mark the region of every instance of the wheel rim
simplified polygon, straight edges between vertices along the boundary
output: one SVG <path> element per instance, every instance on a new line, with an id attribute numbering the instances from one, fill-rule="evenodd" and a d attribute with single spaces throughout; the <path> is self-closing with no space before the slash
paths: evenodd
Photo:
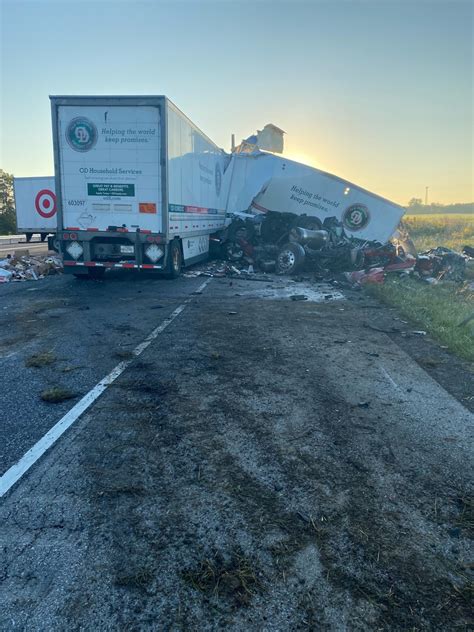
<path id="1" fill-rule="evenodd" d="M 296 260 L 295 256 L 293 252 L 288 250 L 289 251 L 284 251 L 280 253 L 278 261 L 279 261 L 279 266 L 281 270 L 288 270 L 294 267 Z"/>
<path id="2" fill-rule="evenodd" d="M 175 271 L 179 271 L 180 269 L 180 253 L 178 248 L 174 248 L 173 255 L 173 266 Z"/>

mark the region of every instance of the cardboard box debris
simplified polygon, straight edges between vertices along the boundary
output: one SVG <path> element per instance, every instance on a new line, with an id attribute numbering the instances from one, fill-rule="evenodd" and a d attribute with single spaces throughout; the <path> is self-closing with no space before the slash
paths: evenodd
<path id="1" fill-rule="evenodd" d="M 56 255 L 44 254 L 32 255 L 20 253 L 29 251 L 24 251 L 15 251 L 14 256 L 9 255 L 0 261 L 0 283 L 14 281 L 21 281 L 38 280 L 52 274 L 57 274 L 62 272 L 63 266 L 61 258 Z"/>

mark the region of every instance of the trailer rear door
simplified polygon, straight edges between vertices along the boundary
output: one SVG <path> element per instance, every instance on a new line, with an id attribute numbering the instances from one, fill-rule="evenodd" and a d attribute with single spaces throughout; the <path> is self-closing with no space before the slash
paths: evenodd
<path id="1" fill-rule="evenodd" d="M 63 213 L 63 228 L 72 228 L 84 230 L 106 230 L 110 227 L 124 227 L 130 231 L 143 230 L 162 232 L 161 138 L 160 111 L 159 106 L 129 105 L 85 105 L 59 105 L 58 110 L 58 145 L 60 169 L 61 197 Z"/>

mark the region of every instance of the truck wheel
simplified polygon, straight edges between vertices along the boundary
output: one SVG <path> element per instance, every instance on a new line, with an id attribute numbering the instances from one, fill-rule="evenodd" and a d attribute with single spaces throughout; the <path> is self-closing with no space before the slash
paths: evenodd
<path id="1" fill-rule="evenodd" d="M 180 276 L 182 265 L 182 261 L 181 246 L 179 241 L 175 239 L 171 242 L 169 247 L 168 262 L 168 270 L 165 276 L 169 279 L 174 279 Z"/>
<path id="2" fill-rule="evenodd" d="M 305 259 L 305 252 L 303 247 L 298 243 L 288 243 L 280 249 L 277 257 L 276 268 L 277 273 L 282 274 L 295 274 L 302 266 Z"/>

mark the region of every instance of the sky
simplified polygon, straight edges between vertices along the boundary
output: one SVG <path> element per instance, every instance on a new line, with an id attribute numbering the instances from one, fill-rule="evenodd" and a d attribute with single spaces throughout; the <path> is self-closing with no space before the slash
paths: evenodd
<path id="1" fill-rule="evenodd" d="M 229 151 L 231 132 L 239 141 L 271 122 L 286 131 L 284 155 L 335 174 L 403 205 L 412 197 L 424 199 L 426 186 L 431 203 L 473 202 L 473 2 L 453 0 L 303 1 L 190 0 L 186 1 L 66 0 L 0 0 L 1 37 L 0 168 L 17 176 L 53 175 L 49 94 L 166 94 L 218 145 Z"/>

